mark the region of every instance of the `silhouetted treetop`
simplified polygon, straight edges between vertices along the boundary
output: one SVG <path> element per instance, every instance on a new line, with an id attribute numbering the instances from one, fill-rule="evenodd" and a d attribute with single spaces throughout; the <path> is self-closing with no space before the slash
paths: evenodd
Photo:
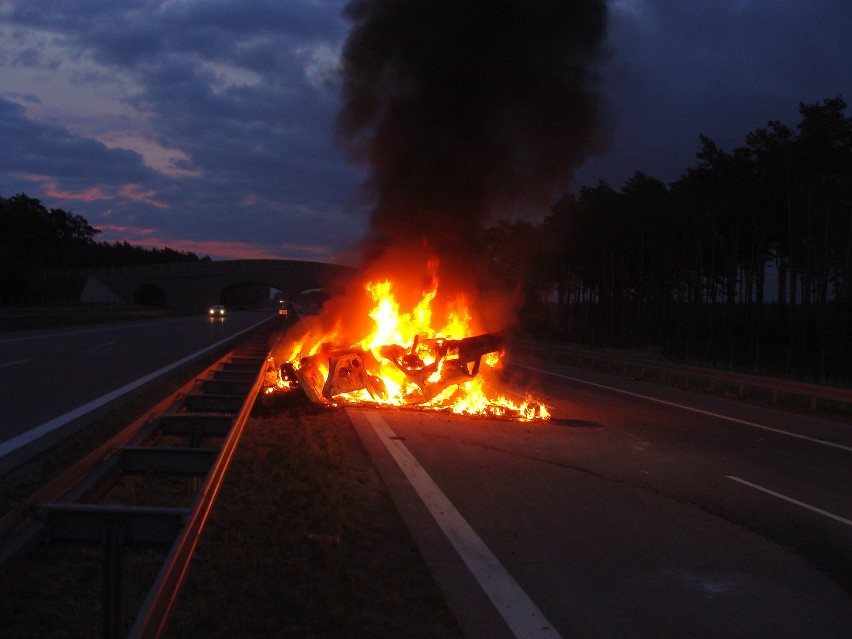
<path id="1" fill-rule="evenodd" d="M 126 242 L 96 242 L 95 238 L 101 231 L 91 226 L 86 218 L 57 208 L 47 209 L 39 200 L 21 193 L 8 198 L 0 198 L 0 248 L 3 268 L 22 273 L 40 270 L 106 266 L 197 261 L 198 256 L 190 252 L 181 252 L 165 247 L 161 249 L 132 246 Z"/>

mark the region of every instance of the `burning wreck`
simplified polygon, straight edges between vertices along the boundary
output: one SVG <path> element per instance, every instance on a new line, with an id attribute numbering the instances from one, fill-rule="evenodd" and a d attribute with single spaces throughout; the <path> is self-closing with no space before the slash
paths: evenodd
<path id="1" fill-rule="evenodd" d="M 516 403 L 492 390 L 503 353 L 503 337 L 494 333 L 471 334 L 472 319 L 464 299 L 456 299 L 439 330 L 432 329 L 433 313 L 431 305 L 437 293 L 437 278 L 430 290 L 425 292 L 411 312 L 401 312 L 390 282 L 368 283 L 365 288 L 374 303 L 369 315 L 373 327 L 365 336 L 353 343 L 344 342 L 346 331 L 338 320 L 330 330 L 320 331 L 310 325 L 297 337 L 285 336 L 284 344 L 273 350 L 272 378 L 267 382 L 268 393 L 283 389 L 301 389 L 313 402 L 329 404 L 363 403 L 376 406 L 416 407 L 464 414 L 508 417 L 527 421 L 549 419 L 549 414 L 543 405 L 530 399 Z"/>

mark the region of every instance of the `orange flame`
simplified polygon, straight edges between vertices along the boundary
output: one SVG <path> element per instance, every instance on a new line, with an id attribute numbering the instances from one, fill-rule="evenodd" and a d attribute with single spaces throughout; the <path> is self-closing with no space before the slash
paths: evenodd
<path id="1" fill-rule="evenodd" d="M 336 403 L 368 403 L 395 406 L 417 406 L 438 410 L 448 410 L 459 414 L 513 417 L 524 421 L 549 419 L 550 415 L 543 405 L 529 398 L 520 403 L 489 391 L 489 381 L 500 367 L 502 352 L 489 351 L 479 355 L 471 373 L 467 362 L 461 361 L 456 341 L 473 335 L 474 320 L 466 299 L 461 294 L 447 304 L 446 316 L 438 329 L 432 328 L 436 321 L 432 304 L 438 292 L 438 277 L 433 271 L 427 288 L 410 311 L 402 310 L 394 292 L 394 284 L 388 280 L 367 283 L 364 288 L 373 302 L 368 314 L 372 321 L 372 331 L 342 350 L 344 332 L 340 319 L 328 330 L 310 329 L 286 349 L 285 359 L 295 370 L 311 377 L 319 388 L 329 379 L 329 359 L 341 353 L 351 361 L 355 374 L 366 375 L 367 385 L 352 391 L 336 393 L 331 399 Z M 277 382 L 272 391 L 285 386 Z"/>

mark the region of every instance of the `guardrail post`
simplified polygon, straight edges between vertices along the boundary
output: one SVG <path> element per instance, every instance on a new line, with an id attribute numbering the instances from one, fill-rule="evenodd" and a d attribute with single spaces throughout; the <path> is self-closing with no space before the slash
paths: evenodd
<path id="1" fill-rule="evenodd" d="M 122 600 L 122 571 L 124 544 L 124 522 L 117 518 L 108 518 L 105 522 L 104 538 L 104 571 L 103 594 L 104 598 L 103 635 L 106 639 L 118 639 L 120 635 L 120 627 Z"/>

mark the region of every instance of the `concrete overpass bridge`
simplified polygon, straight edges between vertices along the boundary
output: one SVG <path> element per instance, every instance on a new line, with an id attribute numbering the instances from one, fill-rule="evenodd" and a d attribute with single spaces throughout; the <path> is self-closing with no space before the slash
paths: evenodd
<path id="1" fill-rule="evenodd" d="M 249 299 L 261 300 L 272 288 L 281 291 L 285 299 L 290 299 L 302 292 L 314 289 L 331 289 L 337 280 L 355 272 L 351 267 L 309 261 L 264 259 L 250 260 L 202 261 L 170 264 L 82 269 L 73 272 L 80 281 L 84 281 L 80 302 L 119 305 L 146 305 L 180 309 L 201 310 L 212 304 L 235 306 L 246 304 Z"/>

